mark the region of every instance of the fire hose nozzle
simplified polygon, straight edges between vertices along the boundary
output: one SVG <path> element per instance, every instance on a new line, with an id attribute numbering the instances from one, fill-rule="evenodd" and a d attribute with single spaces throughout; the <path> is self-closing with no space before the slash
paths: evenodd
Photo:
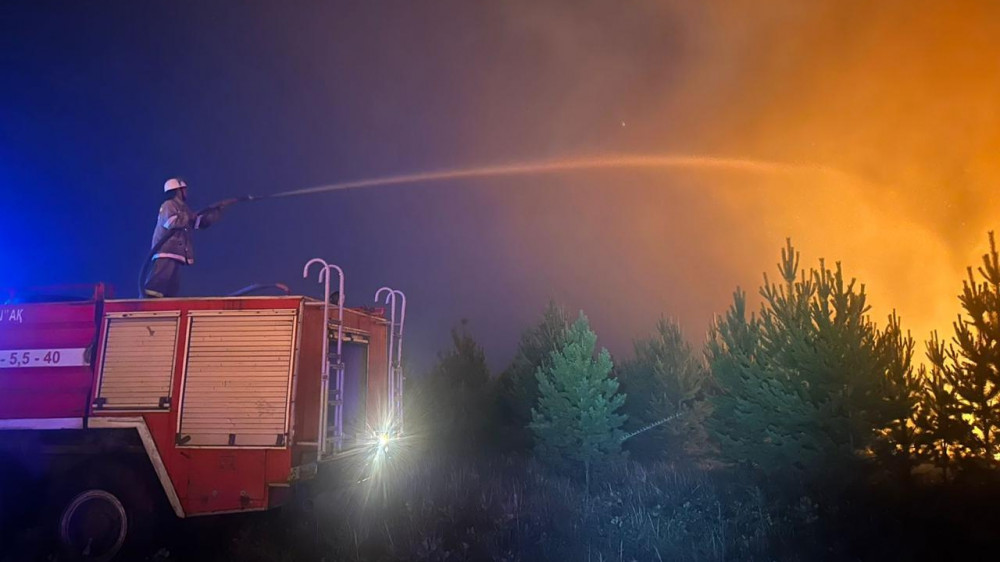
<path id="1" fill-rule="evenodd" d="M 215 210 L 222 210 L 236 203 L 252 201 L 263 198 L 264 197 L 249 195 L 228 199 L 217 202 L 210 206 L 208 209 Z"/>

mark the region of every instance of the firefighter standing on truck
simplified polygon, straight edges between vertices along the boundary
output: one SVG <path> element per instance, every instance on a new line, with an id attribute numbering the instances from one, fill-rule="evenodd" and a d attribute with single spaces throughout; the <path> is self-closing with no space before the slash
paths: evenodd
<path id="1" fill-rule="evenodd" d="M 151 298 L 176 297 L 179 291 L 181 266 L 194 264 L 194 256 L 191 235 L 192 230 L 206 228 L 219 219 L 221 214 L 219 207 L 200 213 L 195 213 L 187 205 L 187 184 L 182 178 L 171 178 L 164 183 L 165 200 L 161 205 L 152 240 L 152 266 L 144 284 L 144 297 Z"/>

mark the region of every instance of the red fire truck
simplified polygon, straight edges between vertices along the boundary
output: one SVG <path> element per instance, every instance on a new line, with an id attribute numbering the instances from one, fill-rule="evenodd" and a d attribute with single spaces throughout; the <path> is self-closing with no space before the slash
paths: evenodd
<path id="1" fill-rule="evenodd" d="M 281 504 L 296 483 L 313 477 L 321 464 L 357 447 L 377 447 L 400 429 L 402 378 L 398 367 L 403 316 L 396 322 L 396 290 L 381 288 L 393 305 L 390 319 L 383 309 L 345 308 L 341 297 L 333 302 L 300 296 L 253 296 L 136 300 L 107 298 L 101 285 L 87 299 L 0 299 L 0 349 L 0 516 L 18 521 L 45 499 L 45 514 L 64 551 L 79 559 L 108 560 L 149 531 L 160 510 L 181 517 L 265 510 Z"/>

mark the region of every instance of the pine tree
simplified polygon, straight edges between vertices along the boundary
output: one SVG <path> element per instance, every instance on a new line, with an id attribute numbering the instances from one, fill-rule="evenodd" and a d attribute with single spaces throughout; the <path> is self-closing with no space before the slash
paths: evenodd
<path id="1" fill-rule="evenodd" d="M 538 368 L 536 375 L 539 391 L 537 407 L 532 409 L 532 421 L 530 425 L 536 437 L 536 448 L 542 457 L 556 462 L 568 460 L 583 464 L 588 492 L 592 465 L 620 452 L 623 433 L 621 428 L 627 417 L 616 412 L 624 404 L 626 397 L 618 392 L 618 382 L 610 376 L 613 367 L 609 352 L 604 348 L 595 359 L 596 335 L 590 328 L 588 320 L 581 311 L 579 318 L 570 328 L 561 347 L 550 354 L 550 366 Z"/>
<path id="2" fill-rule="evenodd" d="M 748 461 L 770 473 L 789 472 L 806 483 L 816 484 L 829 477 L 830 484 L 853 472 L 861 451 L 870 450 L 878 429 L 889 427 L 899 415 L 908 416 L 906 394 L 895 389 L 892 377 L 910 370 L 908 358 L 901 357 L 900 341 L 895 341 L 897 326 L 881 333 L 867 316 L 868 306 L 863 285 L 845 279 L 839 262 L 831 271 L 821 259 L 819 268 L 806 273 L 799 271 L 799 255 L 788 241 L 779 266 L 782 283 L 771 283 L 765 274 L 759 316 L 746 317 L 746 298 L 738 289 L 728 314 L 715 322 L 708 348 L 711 370 L 721 390 L 712 400 L 715 407 L 709 424 L 725 459 L 731 462 Z"/>
<path id="3" fill-rule="evenodd" d="M 941 378 L 940 383 L 951 392 L 948 407 L 938 409 L 945 418 L 940 429 L 950 431 L 952 435 L 939 435 L 944 444 L 962 455 L 995 467 L 1000 451 L 1000 396 L 1000 287 L 1000 263 L 993 232 L 989 232 L 990 251 L 983 256 L 983 264 L 977 270 L 983 282 L 977 282 L 971 267 L 967 268 L 968 279 L 963 282 L 963 291 L 959 298 L 965 313 L 964 319 L 961 314 L 953 325 L 955 334 L 947 346 L 934 334 L 928 345 L 928 356 L 933 372 Z"/>
<path id="4" fill-rule="evenodd" d="M 924 368 L 914 369 L 912 361 L 914 353 L 915 342 L 909 333 L 903 333 L 898 316 L 893 312 L 889 317 L 886 329 L 876 335 L 879 356 L 885 359 L 885 379 L 880 394 L 884 397 L 887 423 L 879 432 L 871 450 L 879 461 L 898 482 L 909 483 L 914 459 L 919 457 L 920 440 L 917 420 L 918 408 L 923 392 Z"/>
<path id="5" fill-rule="evenodd" d="M 817 442 L 823 438 L 815 424 L 818 417 L 817 408 L 802 397 L 787 370 L 775 365 L 763 347 L 761 321 L 754 315 L 746 316 L 746 293 L 737 288 L 733 304 L 724 316 L 715 321 L 708 346 L 711 370 L 721 392 L 710 400 L 714 407 L 709 423 L 710 431 L 718 443 L 723 460 L 732 463 L 744 462 L 775 474 L 804 471 L 819 464 L 819 452 L 830 444 Z"/>
<path id="6" fill-rule="evenodd" d="M 524 331 L 520 338 L 517 352 L 511 364 L 499 377 L 496 383 L 498 416 L 503 424 L 507 442 L 507 446 L 515 450 L 530 450 L 533 444 L 532 433 L 528 427 L 532 419 L 532 409 L 538 402 L 538 383 L 535 375 L 539 368 L 547 369 L 550 365 L 550 357 L 552 352 L 562 347 L 570 324 L 567 312 L 553 301 L 549 301 L 538 324 Z"/>
<path id="7" fill-rule="evenodd" d="M 648 338 L 634 342 L 635 357 L 621 366 L 618 376 L 622 391 L 628 395 L 623 411 L 628 417 L 627 430 L 631 432 L 671 417 L 678 416 L 667 423 L 637 435 L 626 441 L 626 446 L 632 453 L 644 458 L 680 458 L 703 459 L 711 449 L 704 422 L 709 411 L 706 395 L 710 382 L 706 365 L 684 338 L 681 328 L 676 322 L 661 319 L 657 324 L 655 332 Z"/>
<path id="8" fill-rule="evenodd" d="M 440 354 L 437 364 L 422 383 L 422 388 L 417 390 L 422 398 L 420 410 L 425 417 L 424 425 L 437 443 L 447 449 L 467 451 L 473 445 L 479 444 L 486 436 L 488 420 L 488 386 L 490 377 L 484 351 L 467 329 L 467 322 L 463 320 L 460 328 L 452 329 L 452 348 Z"/>
<path id="9" fill-rule="evenodd" d="M 929 369 L 921 365 L 918 375 L 921 385 L 913 420 L 915 430 L 913 451 L 916 459 L 929 462 L 941 469 L 944 478 L 947 482 L 954 459 L 969 456 L 963 451 L 962 442 L 968 427 L 960 414 L 957 399 L 938 367 L 932 365 Z M 932 338 L 932 342 L 937 340 L 936 333 Z M 937 346 L 930 342 L 928 346 Z"/>

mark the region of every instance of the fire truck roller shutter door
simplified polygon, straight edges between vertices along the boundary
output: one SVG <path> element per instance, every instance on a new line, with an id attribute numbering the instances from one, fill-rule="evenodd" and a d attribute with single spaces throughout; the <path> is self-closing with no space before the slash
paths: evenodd
<path id="1" fill-rule="evenodd" d="M 169 312 L 111 313 L 106 314 L 106 335 L 102 352 L 100 379 L 94 408 L 98 410 L 163 410 L 169 408 L 179 319 L 179 311 Z"/>
<path id="2" fill-rule="evenodd" d="M 283 446 L 287 441 L 289 400 L 296 327 L 296 310 L 267 310 L 263 311 L 220 311 L 192 314 L 190 320 L 178 442 L 186 446 L 234 446 L 265 447 Z"/>

